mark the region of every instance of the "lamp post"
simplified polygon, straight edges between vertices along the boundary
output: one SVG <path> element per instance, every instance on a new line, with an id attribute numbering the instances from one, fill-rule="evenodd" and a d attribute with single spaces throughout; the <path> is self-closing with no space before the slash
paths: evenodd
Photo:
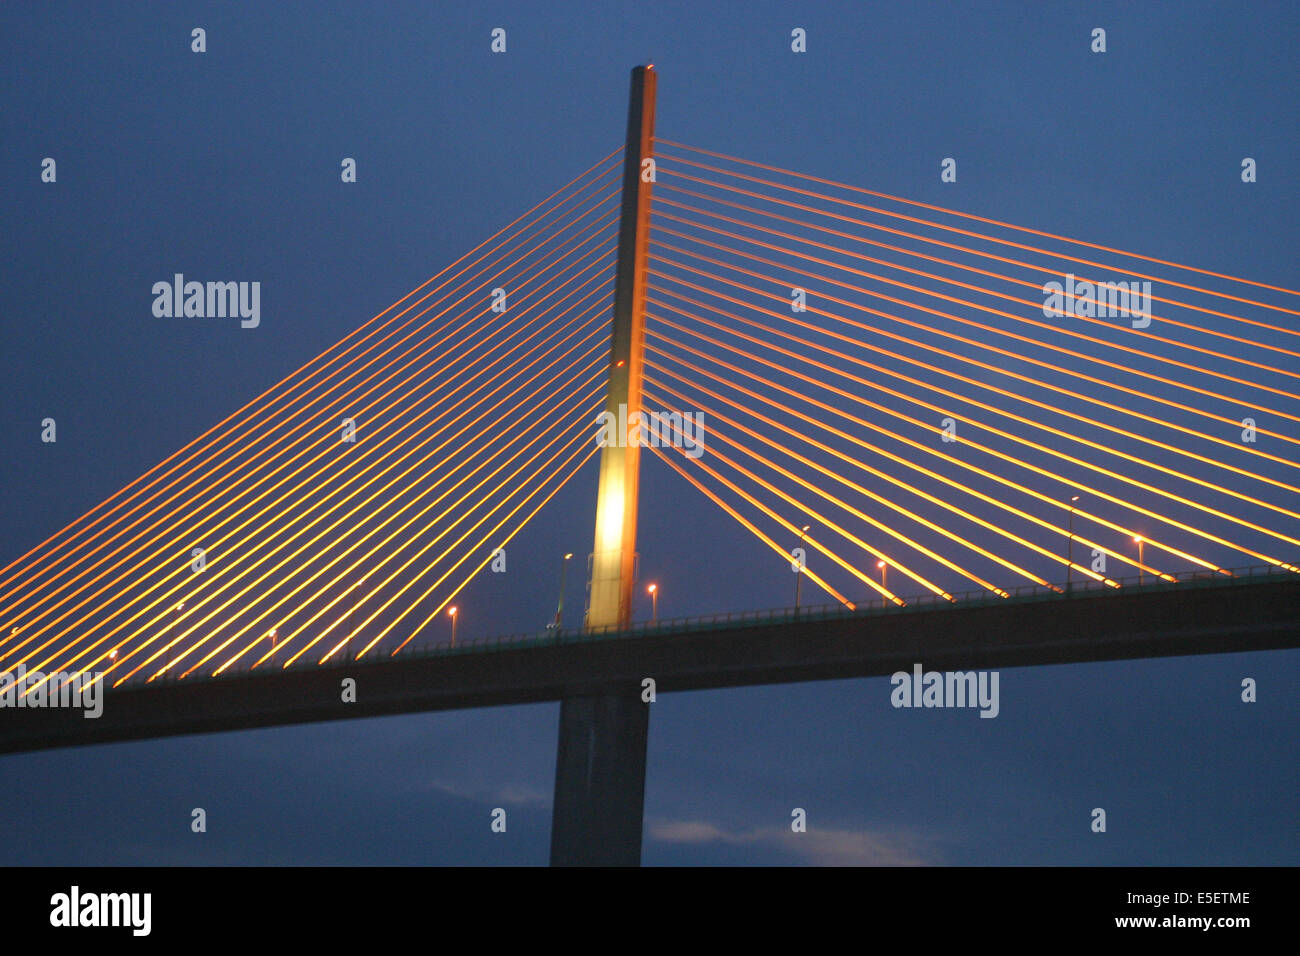
<path id="1" fill-rule="evenodd" d="M 353 616 L 357 606 L 354 604 L 349 607 L 346 617 L 345 626 L 348 632 L 345 640 L 344 651 L 344 661 L 348 660 L 351 655 L 351 648 L 353 632 Z M 361 579 L 358 588 L 363 589 L 366 583 L 366 579 Z"/>
<path id="2" fill-rule="evenodd" d="M 799 567 L 796 573 L 796 586 L 795 611 L 799 611 L 801 596 L 801 582 L 806 562 L 802 552 L 802 547 L 806 533 L 810 529 L 810 525 L 806 525 L 802 527 L 798 547 L 800 551 Z"/>
<path id="3" fill-rule="evenodd" d="M 887 563 L 884 559 L 877 561 L 877 566 L 881 574 L 881 583 L 882 591 L 887 591 Z M 887 601 L 887 595 L 882 594 L 882 607 L 886 605 Z"/>
<path id="4" fill-rule="evenodd" d="M 574 554 L 570 553 L 566 553 L 563 557 L 562 563 L 560 587 L 559 598 L 554 623 L 554 628 L 558 631 L 561 626 L 563 605 L 564 601 L 567 564 Z"/>
<path id="5" fill-rule="evenodd" d="M 653 583 L 648 586 L 648 592 L 652 599 L 652 623 L 657 623 L 657 592 L 658 594 L 657 584 Z"/>
<path id="6" fill-rule="evenodd" d="M 1079 496 L 1077 494 L 1071 498 L 1071 506 L 1069 510 L 1069 529 L 1067 563 L 1067 594 L 1072 593 L 1073 542 L 1074 540 L 1074 534 L 1073 527 L 1074 523 L 1075 507 L 1074 503 L 1079 500 Z"/>
<path id="7" fill-rule="evenodd" d="M 273 665 L 275 661 L 275 654 L 277 647 L 277 630 L 273 627 L 268 633 L 268 637 L 271 642 L 272 646 L 270 661 Z"/>
<path id="8" fill-rule="evenodd" d="M 348 635 L 345 650 L 345 656 L 351 657 L 351 646 L 354 628 L 352 626 L 353 620 L 352 616 L 355 611 L 355 603 L 349 610 L 349 619 L 347 623 L 348 627 Z M 366 585 L 366 579 L 362 579 L 359 588 L 363 590 Z"/>
<path id="9" fill-rule="evenodd" d="M 1134 536 L 1134 541 L 1138 547 L 1139 582 L 1140 586 L 1144 584 L 1144 560 L 1143 556 L 1144 550 L 1144 539 L 1140 536 Z"/>
<path id="10" fill-rule="evenodd" d="M 448 611 L 452 624 L 451 647 L 455 648 L 458 614 L 458 608 L 455 606 L 451 606 Z"/>

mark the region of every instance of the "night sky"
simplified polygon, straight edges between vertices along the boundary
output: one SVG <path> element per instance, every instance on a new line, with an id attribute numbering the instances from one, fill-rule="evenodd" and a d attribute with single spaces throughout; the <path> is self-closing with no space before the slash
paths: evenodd
<path id="1" fill-rule="evenodd" d="M 0 12 L 3 385 L 0 564 L 14 559 L 312 358 L 622 143 L 630 67 L 652 62 L 659 74 L 658 135 L 781 167 L 1290 288 L 1299 288 L 1300 129 L 1295 64 L 1300 18 L 1293 3 L 866 3 L 318 4 L 6 5 Z M 1300 864 L 1296 827 L 1300 651 L 1004 670 L 997 720 L 961 710 L 895 710 L 887 678 L 661 695 L 651 711 L 643 857 L 645 864 Z M 535 705 L 180 738 L 0 758 L 0 863 L 13 864 L 545 864 L 559 705 Z M 643 455 L 639 548 L 642 579 L 658 581 L 664 618 L 787 605 L 794 599 L 790 570 L 660 461 Z M 561 553 L 591 550 L 595 461 L 510 544 L 510 572 L 481 579 L 459 598 L 463 636 L 534 631 L 553 614 Z M 150 288 L 175 274 L 262 282 L 261 326 L 243 330 L 236 319 L 155 318 Z M 582 574 L 570 570 L 566 615 L 581 614 Z M 958 158 L 958 182 L 940 183 L 939 161 Z M 40 442 L 40 421 L 58 419 L 58 444 Z M 1259 680 L 1258 703 L 1240 702 L 1242 678 Z M 340 183 L 341 158 L 357 158 L 357 183 Z M 1091 808 L 1107 809 L 1107 833 L 1089 832 Z M 808 833 L 791 833 L 791 808 L 807 809 Z M 507 29 L 507 53 L 490 53 L 492 28 Z M 191 808 L 207 810 L 207 833 L 190 832 Z M 506 834 L 489 829 L 492 808 L 508 809 Z M 790 52 L 792 28 L 807 30 L 807 54 Z M 57 183 L 40 182 L 42 158 L 57 159 Z M 1090 53 L 1090 32 L 1105 27 L 1108 52 Z M 190 52 L 192 28 L 207 30 L 207 53 Z M 1244 156 L 1258 161 L 1258 182 L 1241 183 Z"/>

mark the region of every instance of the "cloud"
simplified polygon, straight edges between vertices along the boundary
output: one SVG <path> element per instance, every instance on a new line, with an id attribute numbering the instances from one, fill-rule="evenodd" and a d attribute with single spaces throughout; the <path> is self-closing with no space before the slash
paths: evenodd
<path id="1" fill-rule="evenodd" d="M 433 781 L 430 785 L 431 789 L 465 800 L 504 806 L 544 806 L 550 803 L 552 795 L 524 785 L 510 784 L 499 787 L 470 787 L 453 784 L 442 781 Z"/>
<path id="2" fill-rule="evenodd" d="M 754 846 L 780 850 L 817 866 L 910 866 L 933 865 L 940 861 L 929 840 L 910 833 L 812 827 L 802 833 L 793 832 L 788 826 L 773 826 L 730 832 L 706 821 L 679 821 L 647 820 L 647 834 L 650 839 L 669 843 L 705 845 L 715 843 L 736 846 Z"/>

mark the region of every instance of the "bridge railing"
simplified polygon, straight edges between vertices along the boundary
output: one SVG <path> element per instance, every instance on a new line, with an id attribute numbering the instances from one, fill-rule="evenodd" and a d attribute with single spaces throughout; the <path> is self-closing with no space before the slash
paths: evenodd
<path id="1" fill-rule="evenodd" d="M 403 650 L 403 656 L 464 653 L 532 645 L 541 646 L 640 636 L 665 632 L 684 633 L 693 631 L 800 621 L 912 613 L 940 607 L 994 605 L 1021 601 L 1064 600 L 1137 589 L 1157 590 L 1191 586 L 1225 587 L 1252 582 L 1262 577 L 1284 577 L 1295 573 L 1293 565 L 1254 565 L 1240 568 L 1126 576 L 1101 581 L 1089 578 L 1073 582 L 1072 586 L 1032 584 L 997 590 L 982 589 L 915 596 L 900 605 L 876 601 L 851 608 L 836 604 L 743 611 L 639 622 L 626 629 L 612 627 L 595 629 L 579 628 L 537 631 L 461 640 L 453 648 L 447 640 L 433 641 Z"/>
<path id="2" fill-rule="evenodd" d="M 1082 599 L 1132 590 L 1162 590 L 1190 587 L 1230 587 L 1254 582 L 1267 577 L 1291 577 L 1299 563 L 1288 565 L 1253 565 L 1240 568 L 1126 576 L 1101 581 L 1090 578 L 1074 581 L 1071 586 L 1032 584 L 998 590 L 980 589 L 909 597 L 902 605 L 877 600 L 851 608 L 835 604 L 740 611 L 638 622 L 627 628 L 588 628 L 550 629 L 459 640 L 453 648 L 446 639 L 406 647 L 399 655 L 404 658 L 436 656 L 640 637 L 659 633 L 689 633 L 702 630 L 738 629 L 760 625 L 926 612 L 942 607 L 967 608 L 1025 602 Z M 321 666 L 357 668 L 382 664 L 391 658 L 384 652 L 356 661 L 342 657 Z M 201 679 L 222 680 L 276 672 L 278 666 L 232 669 L 218 676 Z M 178 683 L 179 678 L 167 672 L 152 683 Z"/>

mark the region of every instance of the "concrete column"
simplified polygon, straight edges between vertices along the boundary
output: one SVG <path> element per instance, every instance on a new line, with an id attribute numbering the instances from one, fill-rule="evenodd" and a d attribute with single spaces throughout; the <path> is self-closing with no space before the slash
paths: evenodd
<path id="1" fill-rule="evenodd" d="M 638 685 L 585 695 L 564 697 L 561 704 L 550 858 L 551 866 L 638 866 L 640 862 L 649 707 L 641 698 Z"/>

